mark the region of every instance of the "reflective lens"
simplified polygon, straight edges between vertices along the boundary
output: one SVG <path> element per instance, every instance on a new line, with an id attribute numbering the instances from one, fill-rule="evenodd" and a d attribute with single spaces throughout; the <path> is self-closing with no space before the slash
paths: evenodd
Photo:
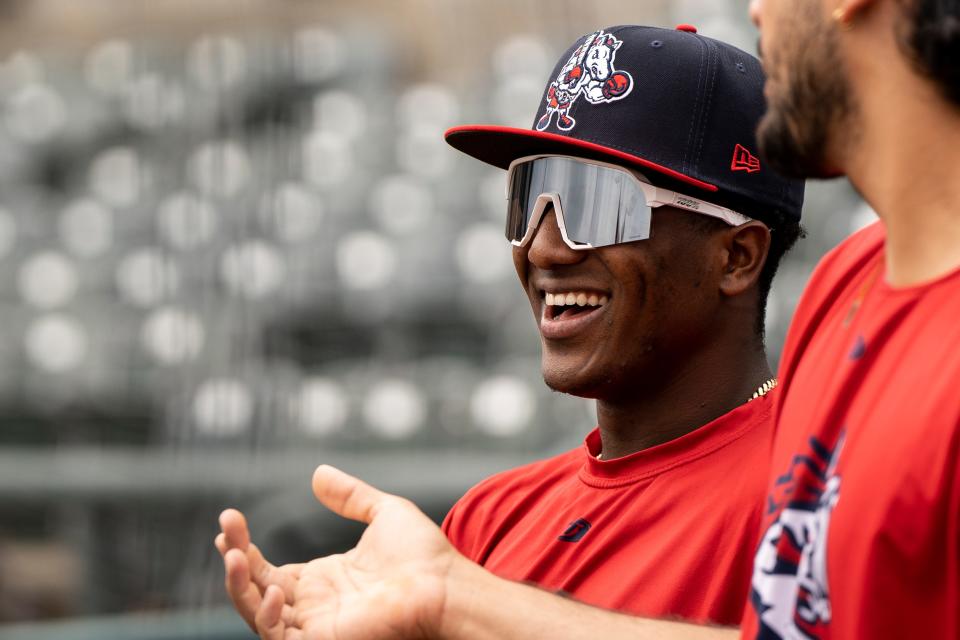
<path id="1" fill-rule="evenodd" d="M 558 213 L 558 222 L 567 240 L 574 244 L 598 247 L 646 239 L 650 236 L 651 212 L 639 180 L 627 171 L 564 157 L 542 157 L 519 163 L 513 167 L 510 179 L 506 237 L 512 242 L 521 244 L 530 229 L 531 220 L 536 227 L 548 203 L 557 197 L 561 209 Z"/>

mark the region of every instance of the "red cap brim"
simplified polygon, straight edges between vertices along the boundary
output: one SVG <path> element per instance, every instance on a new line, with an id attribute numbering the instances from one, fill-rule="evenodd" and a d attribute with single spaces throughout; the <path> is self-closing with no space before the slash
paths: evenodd
<path id="1" fill-rule="evenodd" d="M 542 154 L 567 155 L 636 166 L 640 169 L 652 170 L 674 179 L 711 192 L 719 191 L 717 186 L 686 175 L 641 157 L 612 148 L 567 136 L 527 129 L 489 125 L 464 125 L 448 129 L 443 136 L 449 145 L 464 153 L 494 166 L 505 169 L 517 158 Z"/>

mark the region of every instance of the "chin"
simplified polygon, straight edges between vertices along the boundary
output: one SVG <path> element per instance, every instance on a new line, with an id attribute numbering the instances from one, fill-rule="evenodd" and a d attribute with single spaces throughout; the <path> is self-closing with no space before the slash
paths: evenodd
<path id="1" fill-rule="evenodd" d="M 794 113 L 796 109 L 771 107 L 759 124 L 757 136 L 761 153 L 770 167 L 782 175 L 794 178 L 830 178 L 843 174 L 827 156 L 826 150 L 829 146 L 831 123 L 812 119 L 805 120 Z"/>
<path id="2" fill-rule="evenodd" d="M 597 376 L 591 376 L 584 368 L 579 366 L 561 365 L 557 363 L 548 363 L 545 358 L 542 365 L 542 374 L 544 382 L 551 390 L 570 395 L 590 399 L 597 399 L 597 392 L 602 385 L 602 381 L 595 379 Z"/>
<path id="3" fill-rule="evenodd" d="M 550 357 L 544 357 L 542 361 L 542 374 L 544 382 L 551 390 L 580 398 L 602 401 L 623 398 L 624 394 L 635 395 L 637 381 L 645 380 L 644 370 L 630 370 L 621 363 L 589 357 L 575 360 Z"/>

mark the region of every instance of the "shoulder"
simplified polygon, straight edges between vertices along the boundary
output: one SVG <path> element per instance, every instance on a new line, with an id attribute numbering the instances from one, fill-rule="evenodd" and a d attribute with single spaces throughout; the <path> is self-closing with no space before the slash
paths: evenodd
<path id="1" fill-rule="evenodd" d="M 807 283 L 795 310 L 785 342 L 780 373 L 781 381 L 789 377 L 793 356 L 802 353 L 811 336 L 833 308 L 838 308 L 857 292 L 882 263 L 886 233 L 882 223 L 876 222 L 850 236 L 824 256 L 817 265 Z"/>
<path id="2" fill-rule="evenodd" d="M 700 469 L 693 469 L 691 473 L 702 474 L 702 480 L 705 485 L 703 492 L 707 494 L 756 495 L 758 505 L 762 504 L 762 498 L 765 494 L 769 462 L 774 434 L 774 413 L 781 391 L 778 386 L 764 395 L 736 408 L 724 417 L 736 428 L 729 430 L 726 443 L 700 465 Z M 733 508 L 742 509 L 742 502 L 730 503 Z M 714 506 L 722 506 L 723 502 L 719 498 Z"/>
<path id="3" fill-rule="evenodd" d="M 577 448 L 547 459 L 538 461 L 496 474 L 482 481 L 469 490 L 456 505 L 469 504 L 475 506 L 480 502 L 496 499 L 498 503 L 517 495 L 524 496 L 532 489 L 541 487 L 546 484 L 552 484 L 558 480 L 574 476 L 584 460 L 582 448 Z"/>
<path id="4" fill-rule="evenodd" d="M 802 303 L 816 302 L 816 296 L 835 289 L 838 285 L 843 286 L 858 275 L 873 268 L 882 255 L 886 236 L 885 227 L 878 221 L 851 235 L 824 256 L 817 265 L 805 290 Z"/>
<path id="5" fill-rule="evenodd" d="M 519 510 L 523 511 L 530 506 L 530 502 L 539 498 L 551 487 L 577 477 L 577 472 L 583 463 L 583 451 L 581 447 L 562 454 L 496 474 L 482 481 L 469 490 L 451 509 L 444 520 L 443 529 L 448 538 L 462 553 L 474 559 L 477 550 L 472 548 L 478 539 L 478 532 L 495 527 Z"/>

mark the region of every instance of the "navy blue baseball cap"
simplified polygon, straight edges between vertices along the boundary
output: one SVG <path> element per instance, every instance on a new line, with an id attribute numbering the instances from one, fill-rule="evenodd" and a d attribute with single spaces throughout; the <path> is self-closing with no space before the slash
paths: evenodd
<path id="1" fill-rule="evenodd" d="M 561 57 L 551 75 L 531 129 L 486 125 L 453 126 L 444 136 L 452 147 L 496 167 L 507 168 L 514 159 L 541 154 L 567 155 L 613 163 L 635 169 L 655 185 L 690 195 L 731 209 L 775 227 L 786 222 L 799 222 L 803 200 L 804 182 L 778 176 L 759 159 L 755 131 L 766 106 L 763 94 L 764 76 L 758 59 L 728 44 L 698 34 L 693 26 L 681 25 L 674 29 L 627 25 L 600 29 L 577 40 Z"/>

